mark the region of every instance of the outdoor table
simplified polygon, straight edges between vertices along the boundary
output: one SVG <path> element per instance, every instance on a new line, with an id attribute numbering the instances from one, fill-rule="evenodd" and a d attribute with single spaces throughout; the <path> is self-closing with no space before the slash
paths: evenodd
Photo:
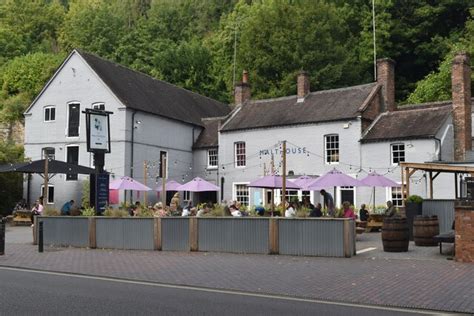
<path id="1" fill-rule="evenodd" d="M 368 220 L 367 221 L 366 232 L 370 232 L 373 229 L 381 229 L 383 225 L 383 219 L 384 215 L 382 214 L 369 214 Z"/>
<path id="2" fill-rule="evenodd" d="M 14 217 L 13 220 L 13 225 L 23 224 L 27 224 L 30 225 L 31 223 L 31 215 L 32 211 L 27 209 L 21 209 L 13 212 Z"/>

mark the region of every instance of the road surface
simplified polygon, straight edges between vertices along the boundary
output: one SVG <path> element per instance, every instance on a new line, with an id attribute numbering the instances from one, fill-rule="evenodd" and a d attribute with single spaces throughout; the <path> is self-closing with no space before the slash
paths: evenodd
<path id="1" fill-rule="evenodd" d="M 355 315 L 433 315 L 433 312 L 423 311 L 408 311 L 397 309 L 324 302 L 277 296 L 265 295 L 161 284 L 71 274 L 0 267 L 0 290 L 2 294 L 0 314 L 6 315 L 27 314 L 35 313 L 40 314 L 112 314 L 116 315 L 135 314 L 177 315 Z"/>

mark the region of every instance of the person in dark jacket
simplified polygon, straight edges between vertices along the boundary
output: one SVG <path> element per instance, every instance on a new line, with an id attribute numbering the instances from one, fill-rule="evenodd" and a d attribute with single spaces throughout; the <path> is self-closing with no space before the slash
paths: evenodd
<path id="1" fill-rule="evenodd" d="M 322 207 L 321 203 L 319 203 L 313 208 L 315 209 L 312 209 L 309 215 L 309 217 L 322 217 Z"/>
<path id="2" fill-rule="evenodd" d="M 367 205 L 363 204 L 362 203 L 361 208 L 359 212 L 359 215 L 360 221 L 367 221 L 369 216 L 369 213 L 367 209 L 366 210 L 366 206 Z"/>

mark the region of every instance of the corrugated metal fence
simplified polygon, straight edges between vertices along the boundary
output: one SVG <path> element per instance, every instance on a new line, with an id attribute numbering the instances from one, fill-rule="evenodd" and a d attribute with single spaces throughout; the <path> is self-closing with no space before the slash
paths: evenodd
<path id="1" fill-rule="evenodd" d="M 149 250 L 158 249 L 172 251 L 205 251 L 266 254 L 270 252 L 291 255 L 349 257 L 355 254 L 355 229 L 354 221 L 346 219 L 321 219 L 247 218 L 201 218 L 169 217 L 158 219 L 151 218 L 69 217 L 38 217 L 44 224 L 44 239 L 46 244 L 99 248 Z"/>
<path id="2" fill-rule="evenodd" d="M 431 216 L 437 214 L 439 222 L 440 233 L 443 233 L 452 230 L 452 225 L 454 220 L 454 216 L 455 200 L 431 200 L 425 199 L 427 200 L 423 200 L 422 209 L 422 214 Z"/>
<path id="3" fill-rule="evenodd" d="M 118 218 L 96 217 L 96 238 L 97 248 L 125 249 L 148 250 L 153 250 L 154 248 L 153 240 L 154 236 L 153 219 L 147 218 Z"/>
<path id="4" fill-rule="evenodd" d="M 41 218 L 40 221 L 43 221 L 43 226 L 44 232 L 43 236 L 44 240 L 44 244 L 49 245 L 83 247 L 87 247 L 89 244 L 89 237 L 88 218 L 84 217 L 49 217 L 45 218 Z"/>
<path id="5" fill-rule="evenodd" d="M 339 257 L 344 257 L 344 220 L 324 219 L 307 219 L 303 220 L 297 219 L 288 219 L 284 220 L 279 220 L 279 254 L 292 255 L 320 256 Z M 353 244 L 352 238 L 349 242 Z"/>
<path id="6" fill-rule="evenodd" d="M 262 218 L 199 218 L 198 223 L 198 238 L 199 250 L 204 251 L 226 252 L 237 253 L 250 253 L 265 254 L 269 253 L 269 223 L 268 219 Z"/>
<path id="7" fill-rule="evenodd" d="M 161 219 L 161 230 L 162 246 L 162 250 L 175 251 L 190 251 L 189 236 L 189 218 L 183 217 L 168 217 Z"/>

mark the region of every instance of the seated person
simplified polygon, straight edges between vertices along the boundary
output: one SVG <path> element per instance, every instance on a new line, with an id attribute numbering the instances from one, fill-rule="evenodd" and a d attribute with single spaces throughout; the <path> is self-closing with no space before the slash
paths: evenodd
<path id="1" fill-rule="evenodd" d="M 239 217 L 243 216 L 240 210 L 240 203 L 236 201 L 233 201 L 233 202 L 229 208 L 230 212 L 231 212 L 232 216 Z"/>
<path id="2" fill-rule="evenodd" d="M 198 210 L 198 211 L 196 215 L 197 217 L 201 217 L 210 212 L 210 208 L 211 209 L 209 204 L 205 204 L 203 208 Z"/>
<path id="3" fill-rule="evenodd" d="M 285 217 L 289 218 L 294 217 L 296 217 L 296 212 L 294 208 L 294 203 L 292 202 L 290 203 L 289 203 L 287 208 L 285 212 Z"/>
<path id="4" fill-rule="evenodd" d="M 360 221 L 367 221 L 369 216 L 369 213 L 367 209 L 366 210 L 366 206 L 367 205 L 363 204 L 362 203 L 361 208 L 359 212 L 359 215 Z"/>
<path id="5" fill-rule="evenodd" d="M 310 199 L 307 195 L 304 199 L 303 204 L 303 206 L 311 210 L 312 210 L 316 207 L 310 202 Z"/>
<path id="6" fill-rule="evenodd" d="M 188 203 L 183 209 L 181 216 L 185 217 L 186 216 L 191 216 L 191 209 L 193 208 L 193 204 L 192 201 L 189 201 Z"/>
<path id="7" fill-rule="evenodd" d="M 265 212 L 265 208 L 263 206 L 261 202 L 260 205 L 258 205 L 255 209 L 256 212 L 258 214 L 256 215 L 263 216 Z"/>
<path id="8" fill-rule="evenodd" d="M 356 216 L 351 206 L 350 202 L 346 201 L 344 201 L 342 207 L 343 205 L 343 218 L 350 218 L 355 220 L 356 218 Z"/>
<path id="9" fill-rule="evenodd" d="M 318 203 L 310 212 L 309 217 L 322 217 L 322 207 L 321 203 Z"/>
<path id="10" fill-rule="evenodd" d="M 392 217 L 395 216 L 396 212 L 396 208 L 394 207 L 392 202 L 391 201 L 387 201 L 386 206 L 387 204 L 387 207 L 384 213 L 384 215 L 388 217 Z"/>
<path id="11" fill-rule="evenodd" d="M 70 213 L 74 204 L 74 200 L 70 200 L 63 205 L 61 209 L 61 215 L 71 215 Z"/>

